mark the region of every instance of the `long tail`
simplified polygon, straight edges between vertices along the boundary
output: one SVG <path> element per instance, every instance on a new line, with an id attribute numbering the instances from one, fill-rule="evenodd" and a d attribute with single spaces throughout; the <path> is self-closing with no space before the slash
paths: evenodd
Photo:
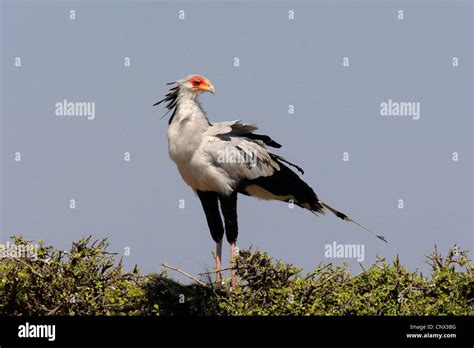
<path id="1" fill-rule="evenodd" d="M 295 167 L 302 172 L 302 169 L 295 165 L 278 156 L 271 154 L 273 160 L 277 162 L 281 169 L 273 173 L 273 175 L 264 177 L 263 176 L 250 180 L 242 181 L 238 189 L 240 193 L 264 199 L 273 199 L 287 202 L 291 201 L 302 208 L 310 210 L 314 215 L 324 214 L 326 208 L 342 220 L 349 221 L 370 233 L 374 235 L 378 238 L 387 243 L 387 240 L 382 236 L 376 234 L 364 226 L 360 224 L 348 216 L 325 203 L 320 200 L 312 188 L 305 182 L 294 172 L 283 163 L 284 162 Z M 255 187 L 259 187 L 263 190 L 251 190 Z M 262 192 L 267 192 L 263 196 Z M 290 199 L 287 197 L 293 197 Z"/>
<path id="2" fill-rule="evenodd" d="M 320 200 L 319 199 L 319 203 L 330 211 L 334 214 L 339 218 L 345 221 L 347 221 L 351 222 L 370 233 L 374 235 L 378 238 L 386 243 L 388 243 L 384 236 L 375 234 L 375 233 L 366 227 L 362 225 L 345 214 L 339 211 L 325 203 Z"/>

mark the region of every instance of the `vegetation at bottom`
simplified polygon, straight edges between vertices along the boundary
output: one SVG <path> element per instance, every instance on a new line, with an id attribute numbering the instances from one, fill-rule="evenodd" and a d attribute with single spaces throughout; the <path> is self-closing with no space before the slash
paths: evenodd
<path id="1" fill-rule="evenodd" d="M 425 258 L 431 267 L 431 274 L 423 275 L 418 271 L 412 271 L 403 266 L 398 258 L 390 262 L 378 257 L 371 266 L 353 276 L 347 266 L 335 266 L 330 263 L 319 264 L 313 272 L 305 274 L 298 268 L 290 264 L 273 260 L 267 253 L 254 250 L 241 250 L 233 265 L 237 269 L 238 285 L 234 291 L 229 290 L 229 279 L 220 287 L 213 285 L 211 274 L 200 275 L 200 279 L 190 275 L 190 283 L 183 283 L 172 278 L 169 267 L 159 274 L 142 274 L 137 267 L 129 272 L 124 270 L 121 259 L 108 250 L 108 240 L 92 240 L 90 236 L 73 243 L 69 251 L 59 250 L 38 241 L 35 257 L 0 257 L 0 315 L 171 315 L 229 316 L 236 315 L 281 315 L 285 316 L 320 315 L 473 315 L 474 281 L 473 268 L 467 252 L 455 246 L 444 257 L 436 249 Z M 31 241 L 14 235 L 11 247 L 33 245 Z"/>

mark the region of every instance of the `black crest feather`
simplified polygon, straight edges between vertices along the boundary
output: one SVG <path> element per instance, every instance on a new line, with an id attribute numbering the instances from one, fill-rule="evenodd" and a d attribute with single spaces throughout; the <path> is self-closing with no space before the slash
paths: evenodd
<path id="1" fill-rule="evenodd" d="M 173 118 L 175 115 L 177 107 L 177 101 L 179 93 L 179 86 L 174 86 L 176 87 L 171 88 L 169 92 L 164 96 L 166 97 L 152 105 L 156 106 L 164 102 L 167 103 L 166 106 L 168 110 L 162 117 L 162 118 L 166 116 L 170 111 L 174 111 L 173 112 L 169 120 L 169 124 L 171 123 Z M 175 84 L 177 82 L 169 82 L 171 83 L 167 83 L 167 85 Z"/>

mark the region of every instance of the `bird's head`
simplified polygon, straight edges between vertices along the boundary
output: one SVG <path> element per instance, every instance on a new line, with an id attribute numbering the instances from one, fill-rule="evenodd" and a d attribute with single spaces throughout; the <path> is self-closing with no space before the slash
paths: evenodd
<path id="1" fill-rule="evenodd" d="M 215 89 L 211 82 L 206 78 L 202 76 L 196 75 L 188 75 L 187 77 L 176 82 L 180 89 L 199 94 L 203 92 L 209 92 L 215 95 Z"/>
<path id="2" fill-rule="evenodd" d="M 168 83 L 168 85 L 174 85 L 162 100 L 161 100 L 153 105 L 155 106 L 165 102 L 168 109 L 168 111 L 163 117 L 172 110 L 174 110 L 169 122 L 169 124 L 175 115 L 179 99 L 196 99 L 197 96 L 203 92 L 209 92 L 215 95 L 215 90 L 211 82 L 206 78 L 202 76 L 196 75 L 189 75 L 185 78 L 174 82 Z"/>

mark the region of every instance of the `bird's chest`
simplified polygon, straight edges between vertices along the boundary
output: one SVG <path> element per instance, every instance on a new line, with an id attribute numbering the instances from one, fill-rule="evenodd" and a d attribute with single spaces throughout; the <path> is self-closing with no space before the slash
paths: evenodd
<path id="1" fill-rule="evenodd" d="M 184 181 L 195 190 L 221 192 L 227 194 L 231 192 L 233 183 L 231 179 L 214 166 L 212 160 L 205 150 L 208 137 L 204 135 L 209 126 L 209 122 L 200 109 L 195 108 L 194 106 L 182 105 L 179 110 L 168 129 L 168 141 L 170 158 L 175 162 Z"/>
<path id="2" fill-rule="evenodd" d="M 194 103 L 184 102 L 179 107 L 175 116 L 168 129 L 168 141 L 170 157 L 176 164 L 190 161 L 192 157 L 199 147 L 201 143 L 203 134 L 208 126 L 207 120 L 199 107 Z"/>
<path id="3" fill-rule="evenodd" d="M 174 122 L 169 126 L 168 133 L 169 157 L 175 162 L 182 177 L 187 184 L 194 188 L 198 187 L 205 170 L 205 165 L 198 151 L 202 141 L 202 132 L 199 125 L 190 117 L 179 120 L 179 122 Z"/>
<path id="4" fill-rule="evenodd" d="M 177 164 L 189 162 L 201 143 L 201 135 L 197 134 L 195 130 L 193 130 L 192 121 L 183 120 L 180 122 L 175 122 L 171 124 L 168 130 L 168 141 L 170 158 Z"/>

